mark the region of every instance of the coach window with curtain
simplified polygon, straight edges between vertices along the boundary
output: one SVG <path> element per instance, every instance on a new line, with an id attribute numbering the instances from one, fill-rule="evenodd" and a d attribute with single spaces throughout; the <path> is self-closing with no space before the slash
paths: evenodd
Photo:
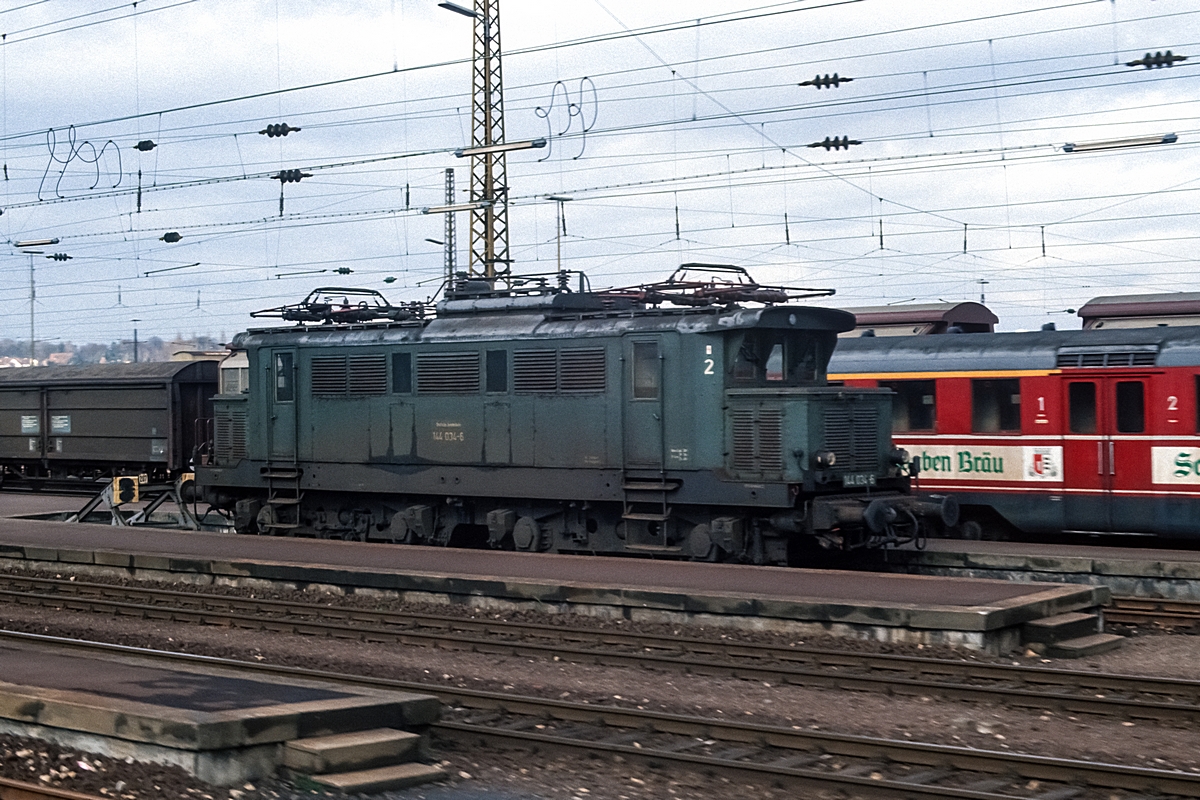
<path id="1" fill-rule="evenodd" d="M 980 433 L 1019 433 L 1021 428 L 1020 407 L 1020 379 L 972 379 L 972 431 Z"/>
<path id="2" fill-rule="evenodd" d="M 936 401 L 935 380 L 902 380 L 900 381 L 881 381 L 878 386 L 890 389 L 896 393 L 892 406 L 893 412 L 893 431 L 898 432 L 923 431 L 934 431 L 936 422 Z"/>

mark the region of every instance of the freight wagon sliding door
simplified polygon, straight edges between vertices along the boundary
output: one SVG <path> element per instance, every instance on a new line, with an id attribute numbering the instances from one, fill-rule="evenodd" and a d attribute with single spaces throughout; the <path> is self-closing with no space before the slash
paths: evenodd
<path id="1" fill-rule="evenodd" d="M 1147 487 L 1150 471 L 1148 442 L 1143 438 L 1146 432 L 1145 406 L 1147 382 L 1143 377 L 1066 380 L 1067 431 L 1064 440 L 1064 527 L 1070 530 L 1136 532 L 1148 530 L 1153 521 L 1147 511 L 1127 495 Z"/>
<path id="2" fill-rule="evenodd" d="M 268 432 L 268 453 L 271 460 L 296 461 L 296 378 L 297 368 L 295 350 L 272 350 L 266 366 L 267 376 L 266 385 L 271 388 L 267 393 L 270 409 Z"/>

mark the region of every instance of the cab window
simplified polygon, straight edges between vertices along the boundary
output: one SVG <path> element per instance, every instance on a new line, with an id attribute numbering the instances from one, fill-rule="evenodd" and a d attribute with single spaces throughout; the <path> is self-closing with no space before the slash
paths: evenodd
<path id="1" fill-rule="evenodd" d="M 782 330 L 752 330 L 738 336 L 730 349 L 732 360 L 728 372 L 733 384 L 780 384 L 795 385 L 817 381 L 821 367 L 819 355 L 820 341 L 815 337 Z"/>

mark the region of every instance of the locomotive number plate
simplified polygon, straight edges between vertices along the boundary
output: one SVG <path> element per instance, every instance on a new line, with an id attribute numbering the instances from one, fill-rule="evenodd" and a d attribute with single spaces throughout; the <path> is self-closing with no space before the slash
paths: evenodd
<path id="1" fill-rule="evenodd" d="M 843 485 L 847 487 L 857 486 L 856 487 L 874 486 L 876 483 L 876 475 L 872 473 L 864 473 L 860 474 L 848 474 L 843 477 Z"/>

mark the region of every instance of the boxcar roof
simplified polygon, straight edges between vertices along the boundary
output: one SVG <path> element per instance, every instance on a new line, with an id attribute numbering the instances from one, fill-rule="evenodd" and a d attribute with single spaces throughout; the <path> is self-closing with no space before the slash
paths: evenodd
<path id="1" fill-rule="evenodd" d="M 970 371 L 993 370 L 1048 370 L 1060 366 L 1060 355 L 1154 353 L 1153 364 L 1159 366 L 1200 366 L 1200 327 L 1155 328 L 1071 331 L 1043 331 L 1023 333 L 981 333 L 848 339 L 839 340 L 829 367 L 830 374 Z"/>
<path id="2" fill-rule="evenodd" d="M 48 385 L 81 384 L 100 386 L 108 383 L 119 384 L 131 384 L 215 381 L 217 376 L 217 362 L 213 360 L 199 361 L 183 361 L 74 365 L 0 369 L 0 388 L 24 387 Z"/>
<path id="3" fill-rule="evenodd" d="M 585 338 L 670 330 L 692 333 L 703 333 L 752 328 L 766 328 L 840 332 L 854 328 L 854 315 L 844 311 L 821 307 L 783 305 L 729 310 L 713 308 L 564 313 L 459 313 L 435 318 L 423 326 L 408 324 L 314 325 L 253 329 L 235 339 L 236 347 L 345 344 L 384 344 L 405 342 L 484 341 L 555 338 Z"/>

